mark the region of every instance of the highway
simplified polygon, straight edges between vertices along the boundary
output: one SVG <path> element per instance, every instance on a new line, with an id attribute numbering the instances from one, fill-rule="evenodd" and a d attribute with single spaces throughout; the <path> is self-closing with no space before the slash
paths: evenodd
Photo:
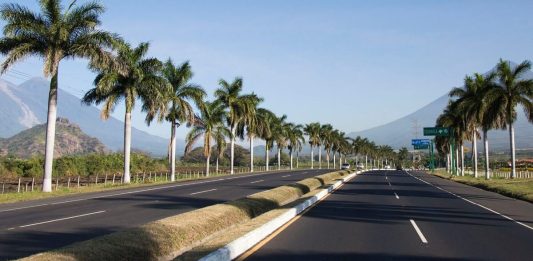
<path id="1" fill-rule="evenodd" d="M 533 260 L 533 204 L 505 197 L 497 194 L 439 178 L 422 172 L 392 171 L 372 171 L 357 176 L 325 199 L 259 244 L 239 258 L 247 260 L 427 260 Z"/>
<path id="2" fill-rule="evenodd" d="M 0 205 L 0 260 L 17 258 L 26 256 L 42 251 L 56 248 L 139 225 L 152 221 L 193 210 L 198 208 L 244 197 L 250 194 L 291 183 L 331 171 L 323 169 L 316 170 L 279 171 L 218 177 L 196 181 L 182 182 L 153 186 L 86 194 L 71 196 Z"/>

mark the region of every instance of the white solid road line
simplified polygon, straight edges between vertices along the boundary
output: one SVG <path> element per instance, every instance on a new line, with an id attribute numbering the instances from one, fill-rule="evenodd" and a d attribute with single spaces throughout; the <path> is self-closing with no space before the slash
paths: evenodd
<path id="1" fill-rule="evenodd" d="M 292 175 L 284 175 L 286 176 L 282 176 L 282 178 L 290 177 Z"/>
<path id="2" fill-rule="evenodd" d="M 100 210 L 102 211 L 98 211 L 84 214 L 68 217 L 62 218 L 46 221 L 31 224 L 19 226 L 17 227 L 22 228 L 33 226 L 49 223 L 66 220 L 75 218 L 87 216 L 91 215 L 98 214 L 106 212 L 105 210 Z M 11 229 L 13 229 L 12 227 Z"/>
<path id="3" fill-rule="evenodd" d="M 263 182 L 265 180 L 258 180 L 250 182 L 250 184 L 259 183 L 259 182 Z"/>
<path id="4" fill-rule="evenodd" d="M 406 171 L 407 174 L 416 179 L 434 187 L 440 190 L 448 193 L 467 202 L 482 208 L 500 216 L 506 219 L 514 222 L 522 226 L 531 230 L 533 230 L 533 227 L 530 226 L 507 216 L 487 207 L 480 204 L 472 201 L 456 194 L 440 187 L 432 184 L 426 181 L 412 175 Z"/>
<path id="5" fill-rule="evenodd" d="M 273 173 L 268 172 L 266 173 L 262 173 L 252 174 L 236 177 L 230 177 L 213 180 L 201 181 L 191 183 L 183 184 L 179 184 L 159 187 L 137 190 L 131 191 L 112 194 L 92 197 L 77 199 L 58 202 L 49 203 L 20 207 L 8 209 L 0 210 L 0 213 L 5 212 L 14 211 L 18 210 L 31 208 L 51 205 L 55 205 L 87 200 L 103 198 L 118 196 L 122 195 L 133 194 L 143 192 L 158 190 L 171 188 L 187 186 L 216 182 L 226 180 L 238 179 L 243 178 L 264 175 L 268 175 Z"/>
<path id="6" fill-rule="evenodd" d="M 399 198 L 399 197 L 395 191 L 394 193 L 395 196 L 398 200 Z"/>
<path id="7" fill-rule="evenodd" d="M 192 193 L 188 194 L 190 195 L 194 195 L 204 193 L 213 191 L 217 190 L 216 188 L 214 189 L 206 190 Z"/>
<path id="8" fill-rule="evenodd" d="M 415 230 L 423 243 L 427 244 L 428 242 L 425 237 L 422 233 L 421 231 L 413 219 L 410 219 L 410 221 Z"/>

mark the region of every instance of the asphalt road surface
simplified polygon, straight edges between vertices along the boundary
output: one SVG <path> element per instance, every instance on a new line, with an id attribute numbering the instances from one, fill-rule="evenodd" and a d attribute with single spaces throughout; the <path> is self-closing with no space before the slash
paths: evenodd
<path id="1" fill-rule="evenodd" d="M 239 175 L 220 177 L 198 181 L 184 182 L 155 186 L 103 192 L 33 201 L 0 205 L 0 260 L 17 258 L 27 256 L 42 251 L 60 247 L 127 228 L 141 225 L 148 222 L 211 205 L 240 198 L 251 194 L 331 171 L 326 169 L 318 170 L 311 170 L 285 171 Z"/>
<path id="2" fill-rule="evenodd" d="M 393 171 L 373 171 L 359 175 L 297 219 L 291 224 L 257 246 L 255 252 L 249 251 L 247 260 L 430 260 L 533 260 L 533 204 L 509 198 L 419 172 Z"/>

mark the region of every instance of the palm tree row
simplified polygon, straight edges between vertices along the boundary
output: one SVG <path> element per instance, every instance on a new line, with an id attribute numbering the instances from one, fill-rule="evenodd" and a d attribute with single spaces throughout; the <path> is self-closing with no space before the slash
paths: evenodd
<path id="1" fill-rule="evenodd" d="M 463 145 L 464 141 L 470 141 L 472 145 L 473 172 L 475 177 L 478 177 L 477 143 L 481 131 L 484 146 L 485 166 L 485 178 L 490 180 L 488 131 L 494 129 L 507 129 L 509 133 L 511 172 L 511 178 L 516 178 L 514 129 L 513 125 L 516 120 L 518 106 L 522 107 L 529 121 L 533 123 L 533 80 L 524 78 L 525 74 L 531 69 L 531 63 L 527 60 L 517 65 L 513 65 L 508 61 L 500 60 L 494 70 L 484 75 L 476 73 L 471 76 L 466 76 L 464 80 L 464 86 L 453 88 L 449 94 L 451 98 L 448 105 L 437 120 L 437 126 L 448 127 L 453 130 L 453 135 L 449 137 L 436 137 L 436 146 L 439 152 L 448 155 L 448 169 L 461 166 L 461 175 L 464 175 L 464 163 Z M 459 145 L 452 151 L 451 143 Z M 452 153 L 455 160 L 451 163 Z"/>

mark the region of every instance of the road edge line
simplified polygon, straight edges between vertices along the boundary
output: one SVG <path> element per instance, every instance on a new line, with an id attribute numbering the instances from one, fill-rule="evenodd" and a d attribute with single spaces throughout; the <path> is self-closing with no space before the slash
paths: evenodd
<path id="1" fill-rule="evenodd" d="M 259 243 L 299 214 L 301 213 L 332 192 L 344 183 L 363 172 L 361 171 L 357 171 L 343 178 L 327 188 L 324 189 L 305 201 L 289 209 L 279 216 L 242 236 L 236 239 L 224 246 L 199 259 L 201 261 L 209 261 L 232 260 L 238 257 Z"/>

